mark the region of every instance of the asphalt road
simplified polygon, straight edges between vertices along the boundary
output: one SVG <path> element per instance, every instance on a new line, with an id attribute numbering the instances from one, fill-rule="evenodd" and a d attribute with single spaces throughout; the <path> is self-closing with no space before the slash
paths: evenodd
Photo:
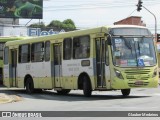
<path id="1" fill-rule="evenodd" d="M 131 92 L 130 96 L 126 97 L 121 96 L 121 91 L 94 91 L 91 97 L 87 98 L 83 96 L 83 91 L 77 90 L 72 91 L 67 95 L 58 95 L 55 90 L 47 91 L 43 91 L 42 93 L 28 94 L 26 93 L 24 89 L 10 88 L 0 87 L 0 94 L 4 94 L 12 98 L 12 102 L 0 104 L 0 111 L 1 113 L 7 111 L 12 111 L 12 114 L 17 111 L 21 113 L 27 111 L 33 113 L 37 113 L 37 111 L 41 113 L 43 118 L 29 118 L 29 120 L 54 120 L 52 119 L 57 120 L 57 119 L 62 120 L 97 120 L 104 120 L 108 119 L 115 120 L 128 120 L 128 118 L 131 120 L 150 120 L 150 119 L 154 120 L 158 120 L 160 116 L 160 86 L 157 88 L 152 88 L 148 89 L 140 88 L 136 89 L 132 89 Z M 159 111 L 158 117 L 141 117 L 127 116 L 127 115 L 131 113 L 128 111 L 151 111 L 151 113 L 154 111 Z M 97 112 L 89 113 L 91 117 L 81 117 L 88 113 L 84 112 L 85 111 L 97 111 Z M 125 117 L 121 117 L 122 111 L 126 111 L 125 115 L 126 115 Z M 14 116 L 13 120 L 17 120 L 19 117 Z M 72 111 L 84 111 L 80 113 L 73 112 Z M 45 112 L 42 111 L 51 111 L 51 113 Z M 71 111 L 71 112 L 67 113 L 66 111 Z M 101 114 L 104 116 L 105 117 L 101 117 Z M 99 115 L 99 111 L 102 111 Z M 44 116 L 48 116 L 46 119 Z M 26 120 L 28 118 L 22 118 Z M 108 117 L 107 114 L 110 116 L 112 117 Z M 100 117 L 96 117 L 94 116 L 99 116 Z M 11 118 L 6 119 L 10 120 Z M 55 116 L 55 115 L 59 117 L 55 117 Z M 110 112 L 112 113 L 107 113 Z M 69 117 L 67 116 L 70 115 Z M 71 117 L 74 116 L 76 117 Z M 115 117 L 118 116 L 120 117 Z"/>
<path id="2" fill-rule="evenodd" d="M 93 92 L 91 97 L 87 98 L 83 96 L 83 91 L 78 90 L 74 90 L 72 91 L 67 95 L 58 95 L 55 90 L 47 91 L 43 91 L 42 93 L 28 94 L 26 93 L 24 89 L 10 88 L 10 89 L 3 87 L 0 88 L 0 93 L 4 93 L 11 96 L 16 96 L 21 99 L 13 101 L 13 102 L 2 104 L 0 104 L 0 111 L 52 111 L 160 111 L 160 104 L 159 106 L 160 100 L 160 87 L 156 88 L 151 88 L 147 89 L 141 88 L 136 89 L 132 89 L 131 92 L 130 96 L 124 98 L 121 94 L 121 92 L 119 91 L 95 91 Z"/>

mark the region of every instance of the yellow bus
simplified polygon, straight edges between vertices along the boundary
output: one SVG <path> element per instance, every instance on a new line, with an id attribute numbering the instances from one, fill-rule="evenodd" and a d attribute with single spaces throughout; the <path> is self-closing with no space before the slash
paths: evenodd
<path id="1" fill-rule="evenodd" d="M 4 45 L 7 41 L 20 40 L 24 39 L 26 37 L 12 36 L 0 36 L 0 84 L 2 84 L 3 80 L 2 81 L 3 76 L 2 78 L 3 74 L 2 70 L 3 72 L 3 49 Z"/>
<path id="2" fill-rule="evenodd" d="M 22 41 L 13 41 L 5 43 L 4 54 L 4 85 L 8 87 L 12 87 L 25 88 L 28 93 L 32 93 L 37 90 L 39 91 L 43 90 L 47 90 L 54 89 L 59 94 L 68 94 L 72 90 L 83 90 L 84 96 L 91 96 L 92 92 L 97 90 L 102 91 L 117 90 L 121 90 L 123 96 L 129 96 L 131 88 L 151 88 L 158 87 L 158 69 L 156 49 L 151 32 L 145 27 L 128 25 L 127 25 L 118 25 L 114 26 L 106 26 L 83 30 L 79 30 L 70 32 L 63 33 L 55 35 L 26 39 Z"/>

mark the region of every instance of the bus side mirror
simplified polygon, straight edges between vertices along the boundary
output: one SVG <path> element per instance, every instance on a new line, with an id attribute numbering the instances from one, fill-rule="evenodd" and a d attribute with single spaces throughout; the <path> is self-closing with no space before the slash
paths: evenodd
<path id="1" fill-rule="evenodd" d="M 112 36 L 108 35 L 107 40 L 107 44 L 110 45 L 111 45 L 111 37 Z"/>

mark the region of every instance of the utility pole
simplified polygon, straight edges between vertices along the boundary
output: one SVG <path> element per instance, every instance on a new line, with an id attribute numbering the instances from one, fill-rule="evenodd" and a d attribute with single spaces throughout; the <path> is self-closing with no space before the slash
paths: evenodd
<path id="1" fill-rule="evenodd" d="M 137 6 L 137 10 L 139 13 L 141 9 L 142 11 L 142 7 L 146 10 L 151 14 L 154 16 L 155 22 L 155 40 L 157 43 L 157 20 L 155 15 L 149 10 L 144 6 L 141 4 L 144 3 L 140 0 L 138 0 L 138 4 L 135 6 Z"/>

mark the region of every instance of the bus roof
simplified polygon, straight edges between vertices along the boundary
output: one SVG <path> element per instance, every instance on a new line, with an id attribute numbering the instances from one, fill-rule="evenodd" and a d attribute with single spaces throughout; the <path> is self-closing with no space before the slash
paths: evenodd
<path id="1" fill-rule="evenodd" d="M 41 36 L 32 38 L 28 38 L 24 40 L 23 41 L 19 40 L 14 41 L 6 42 L 6 46 L 11 45 L 26 44 L 24 43 L 28 44 L 27 43 L 37 42 L 35 41 L 40 42 L 50 40 L 58 40 L 64 38 L 74 37 L 78 36 L 91 34 L 101 32 L 105 32 L 109 29 L 106 27 L 98 27 L 96 28 L 86 29 L 82 30 L 78 30 L 67 32 L 62 33 L 54 35 L 45 36 Z"/>
<path id="2" fill-rule="evenodd" d="M 20 40 L 28 38 L 29 37 L 23 36 L 0 36 L 0 42 L 4 42 L 16 40 Z"/>
<path id="3" fill-rule="evenodd" d="M 127 25 L 124 24 L 120 25 L 112 25 L 108 27 L 113 28 L 145 28 L 146 30 L 146 27 L 144 26 L 132 25 Z"/>
<path id="4" fill-rule="evenodd" d="M 130 28 L 128 27 L 133 28 L 146 28 L 146 27 L 131 25 L 113 25 L 111 26 L 105 26 L 94 28 L 86 29 L 82 30 L 78 30 L 67 32 L 62 33 L 54 35 L 44 36 L 35 37 L 31 38 L 27 38 L 23 40 L 24 41 L 18 40 L 14 41 L 6 42 L 6 46 L 10 45 L 14 45 L 25 44 L 35 42 L 39 42 L 51 40 L 58 40 L 64 38 L 75 37 L 85 35 L 103 32 L 106 33 L 108 31 L 110 30 L 108 29 L 115 28 Z"/>

